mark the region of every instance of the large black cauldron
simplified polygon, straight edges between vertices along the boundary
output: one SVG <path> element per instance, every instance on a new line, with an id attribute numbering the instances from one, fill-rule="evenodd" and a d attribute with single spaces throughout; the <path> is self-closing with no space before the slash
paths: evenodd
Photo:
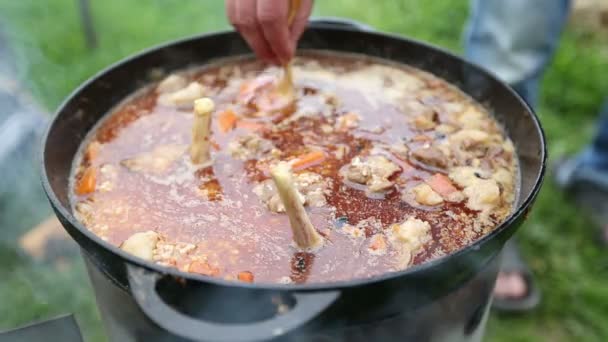
<path id="1" fill-rule="evenodd" d="M 43 183 L 53 208 L 65 228 L 81 247 L 109 335 L 116 341 L 170 341 L 180 340 L 229 341 L 287 340 L 310 341 L 348 340 L 357 341 L 472 341 L 481 339 L 498 267 L 499 254 L 504 244 L 524 220 L 539 190 L 544 173 L 546 153 L 543 133 L 538 120 L 529 107 L 507 86 L 485 71 L 449 53 L 417 41 L 380 33 L 319 25 L 311 27 L 301 39 L 300 49 L 330 50 L 364 54 L 411 65 L 433 73 L 460 87 L 464 91 L 493 110 L 495 117 L 504 124 L 517 149 L 521 170 L 520 193 L 515 213 L 492 233 L 458 253 L 400 272 L 369 279 L 327 284 L 271 285 L 234 283 L 200 275 L 188 274 L 138 259 L 99 239 L 73 217 L 68 200 L 68 187 L 72 161 L 84 136 L 115 104 L 150 80 L 150 75 L 159 69 L 167 72 L 205 63 L 218 58 L 249 53 L 249 48 L 235 32 L 216 33 L 178 41 L 149 50 L 120 62 L 93 77 L 73 93 L 58 110 L 45 138 L 43 156 Z M 289 309 L 279 315 L 278 306 Z"/>

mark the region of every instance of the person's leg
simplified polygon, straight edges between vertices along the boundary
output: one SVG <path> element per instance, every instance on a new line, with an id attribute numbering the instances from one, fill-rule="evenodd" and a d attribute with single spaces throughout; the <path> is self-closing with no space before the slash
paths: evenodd
<path id="1" fill-rule="evenodd" d="M 465 37 L 465 54 L 468 59 L 492 72 L 502 80 L 510 84 L 532 107 L 536 107 L 539 82 L 543 72 L 554 52 L 557 45 L 568 14 L 570 4 L 570 0 L 471 0 L 471 15 Z"/>
<path id="2" fill-rule="evenodd" d="M 597 124 L 597 131 L 592 143 L 580 153 L 571 158 L 565 159 L 557 163 L 554 175 L 556 183 L 571 196 L 580 207 L 586 210 L 586 213 L 600 230 L 600 240 L 604 245 L 608 245 L 608 98 L 604 105 Z"/>
<path id="3" fill-rule="evenodd" d="M 569 11 L 570 0 L 471 0 L 471 15 L 465 38 L 466 57 L 471 61 L 485 68 L 513 87 L 532 108 L 536 107 L 540 79 L 556 48 Z M 539 297 L 532 290 L 534 285 L 530 272 L 518 256 L 516 241 L 511 240 L 507 243 L 503 257 L 503 267 L 497 279 L 495 291 L 495 306 L 504 309 L 529 309 L 537 304 Z M 519 306 L 507 303 L 518 301 Z"/>
<path id="4" fill-rule="evenodd" d="M 607 172 L 608 172 L 608 98 L 605 102 L 601 111 L 599 120 L 597 124 L 597 130 L 596 135 L 592 143 L 586 151 L 582 154 L 583 162 L 591 167 Z"/>

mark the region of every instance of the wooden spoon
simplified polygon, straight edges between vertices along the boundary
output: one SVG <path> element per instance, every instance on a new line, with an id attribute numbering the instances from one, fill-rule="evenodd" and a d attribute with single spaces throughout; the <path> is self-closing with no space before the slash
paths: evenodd
<path id="1" fill-rule="evenodd" d="M 277 85 L 277 91 L 284 96 L 290 100 L 290 101 L 294 99 L 295 95 L 293 80 L 293 76 L 292 72 L 291 61 L 283 66 L 283 77 L 279 81 Z M 287 24 L 291 27 L 301 3 L 301 0 L 290 0 Z"/>

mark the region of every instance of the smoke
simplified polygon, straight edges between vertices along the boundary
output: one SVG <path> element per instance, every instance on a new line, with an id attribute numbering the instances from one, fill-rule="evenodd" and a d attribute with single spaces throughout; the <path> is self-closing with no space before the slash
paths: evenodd
<path id="1" fill-rule="evenodd" d="M 20 83 L 17 73 L 18 67 L 14 64 L 19 62 L 9 50 L 6 38 L 2 33 L 4 26 L 0 26 L 0 179 L 0 226 L 2 230 L 0 240 L 9 242 L 14 241 L 21 233 L 39 222 L 51 212 L 41 187 L 39 179 L 39 173 L 40 167 L 38 161 L 40 137 L 48 119 Z"/>

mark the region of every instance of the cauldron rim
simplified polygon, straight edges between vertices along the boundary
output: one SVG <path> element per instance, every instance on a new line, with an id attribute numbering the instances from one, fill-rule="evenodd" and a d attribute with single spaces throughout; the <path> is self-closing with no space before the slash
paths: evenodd
<path id="1" fill-rule="evenodd" d="M 545 174 L 547 154 L 546 139 L 544 131 L 537 116 L 530 106 L 511 88 L 490 72 L 445 49 L 416 39 L 383 32 L 362 31 L 346 27 L 342 28 L 333 28 L 329 27 L 317 28 L 311 27 L 308 31 L 342 31 L 348 34 L 370 35 L 402 41 L 428 49 L 458 60 L 462 64 L 478 73 L 494 80 L 506 89 L 512 96 L 518 100 L 532 121 L 540 139 L 540 166 L 530 192 L 513 213 L 491 232 L 465 247 L 457 251 L 421 264 L 412 266 L 397 272 L 389 272 L 366 278 L 358 278 L 345 281 L 307 283 L 301 284 L 249 283 L 230 281 L 219 278 L 183 272 L 175 268 L 163 266 L 138 258 L 103 240 L 79 222 L 68 208 L 64 207 L 52 188 L 47 173 L 45 156 L 48 138 L 65 108 L 85 89 L 97 81 L 100 77 L 122 65 L 132 62 L 148 54 L 167 49 L 175 45 L 216 37 L 234 38 L 236 31 L 226 30 L 195 35 L 159 44 L 128 56 L 106 67 L 89 78 L 68 95 L 55 112 L 51 121 L 45 131 L 42 141 L 42 149 L 40 155 L 42 185 L 56 213 L 96 245 L 118 256 L 125 261 L 136 266 L 159 274 L 222 286 L 264 290 L 304 292 L 309 291 L 329 291 L 362 286 L 403 277 L 413 276 L 446 263 L 451 259 L 481 248 L 485 244 L 503 234 L 512 234 L 507 231 L 521 215 L 527 215 L 531 205 L 540 191 Z M 392 59 L 378 57 L 393 62 Z"/>

